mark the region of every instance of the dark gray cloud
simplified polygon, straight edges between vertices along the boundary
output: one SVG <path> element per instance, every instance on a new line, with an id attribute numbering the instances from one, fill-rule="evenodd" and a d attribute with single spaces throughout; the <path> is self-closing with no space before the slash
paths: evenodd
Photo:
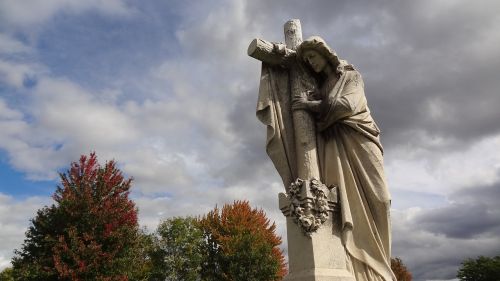
<path id="1" fill-rule="evenodd" d="M 435 209 L 431 212 L 425 213 L 415 218 L 415 222 L 423 228 L 435 233 L 444 235 L 451 238 L 465 239 L 476 238 L 483 236 L 495 237 L 500 237 L 500 208 L 498 201 L 500 197 L 500 182 L 493 185 L 470 188 L 461 190 L 450 195 L 451 204 L 441 208 Z"/>
<path id="2" fill-rule="evenodd" d="M 496 26 L 500 26 L 495 11 L 499 4 L 494 1 L 486 1 L 480 6 L 463 1 L 448 3 L 435 3 L 430 1 L 408 2 L 376 1 L 252 1 L 245 4 L 245 20 L 241 21 L 239 27 L 246 29 L 237 36 L 235 32 L 228 33 L 225 42 L 210 43 L 209 34 L 200 32 L 196 40 L 208 44 L 213 59 L 214 53 L 219 58 L 237 56 L 242 68 L 252 68 L 254 72 L 240 71 L 242 75 L 247 75 L 245 85 L 258 84 L 257 70 L 260 66 L 259 62 L 249 58 L 246 62 L 238 54 L 223 52 L 234 37 L 240 37 L 235 45 L 246 47 L 253 36 L 275 41 L 283 40 L 282 28 L 285 21 L 292 18 L 301 18 L 304 36 L 318 34 L 324 37 L 341 56 L 357 66 L 365 78 L 367 97 L 374 116 L 382 129 L 384 145 L 387 150 L 409 145 L 414 149 L 434 150 L 436 157 L 451 150 L 461 150 L 468 145 L 500 131 L 499 114 L 496 107 L 500 102 L 500 95 L 493 94 L 500 86 L 496 75 L 500 70 L 500 58 L 494 50 L 496 40 L 500 43 L 500 36 L 490 32 Z M 230 129 L 241 141 L 236 154 L 246 160 L 244 164 L 231 165 L 225 174 L 232 178 L 247 179 L 249 168 L 259 169 L 267 160 L 264 154 L 263 128 L 254 117 L 253 110 L 258 90 L 253 86 L 242 94 L 235 96 L 229 115 Z M 435 138 L 444 140 L 436 145 Z"/>
<path id="3" fill-rule="evenodd" d="M 500 69 L 500 58 L 494 50 L 500 40 L 500 36 L 493 31 L 500 24 L 496 12 L 500 6 L 496 1 L 486 1 L 479 5 L 464 1 L 444 2 L 437 3 L 429 1 L 396 2 L 390 1 L 316 1 L 312 2 L 296 1 L 252 1 L 247 8 L 251 18 L 269 29 L 276 30 L 273 36 L 280 36 L 282 23 L 289 18 L 296 17 L 302 20 L 305 35 L 318 34 L 325 37 L 341 56 L 358 66 L 365 78 L 367 95 L 373 112 L 384 132 L 384 140 L 391 145 L 398 145 L 408 141 L 407 135 L 409 131 L 422 130 L 433 136 L 448 138 L 467 143 L 500 131 L 499 115 L 496 108 L 500 101 L 500 96 L 493 93 L 500 87 L 496 74 Z"/>
<path id="4" fill-rule="evenodd" d="M 497 222 L 500 221 L 500 213 L 496 210 L 492 210 L 486 204 L 480 203 L 476 205 L 455 203 L 440 210 L 436 210 L 435 213 L 429 214 L 419 217 L 416 221 L 420 226 L 435 233 L 442 234 L 451 238 L 468 239 L 494 232 L 499 233 Z"/>
<path id="5" fill-rule="evenodd" d="M 267 156 L 265 150 L 265 134 L 266 130 L 265 126 L 258 121 L 255 115 L 255 111 L 257 96 L 257 86 L 245 92 L 239 99 L 228 115 L 228 118 L 231 120 L 229 129 L 235 134 L 239 136 L 239 149 L 237 155 L 239 161 L 234 161 L 227 168 L 231 168 L 231 173 L 225 175 L 230 183 L 245 182 L 255 181 L 256 178 L 272 180 L 280 180 Z"/>
<path id="6" fill-rule="evenodd" d="M 412 214 L 408 210 L 404 216 L 396 211 L 394 215 L 393 250 L 393 255 L 401 257 L 414 275 L 414 280 L 439 279 L 450 279 L 454 278 L 461 262 L 467 258 L 474 258 L 480 255 L 491 256 L 500 254 L 500 206 L 497 201 L 500 196 L 500 182 L 490 185 L 464 188 L 449 195 L 450 204 L 443 207 L 421 210 Z"/>
<path id="7" fill-rule="evenodd" d="M 234 19 L 230 17 L 219 18 L 219 22 L 201 18 L 197 20 L 209 26 L 199 30 L 186 28 L 187 50 L 199 59 L 209 61 L 217 72 L 217 79 L 223 83 L 231 83 L 231 78 L 246 87 L 229 96 L 224 93 L 228 107 L 229 131 L 239 139 L 234 154 L 244 161 L 217 168 L 216 174 L 223 176 L 229 184 L 239 181 L 251 181 L 254 174 L 260 174 L 270 179 L 277 179 L 264 152 L 264 128 L 256 119 L 253 111 L 257 97 L 259 62 L 245 56 L 246 47 L 253 37 L 259 37 L 274 41 L 283 40 L 282 29 L 285 21 L 292 18 L 301 18 L 305 37 L 315 34 L 323 36 L 341 56 L 357 66 L 365 78 L 367 97 L 374 116 L 382 129 L 384 146 L 387 150 L 409 145 L 413 149 L 433 150 L 436 157 L 451 150 L 461 150 L 468 145 L 500 131 L 499 114 L 496 107 L 500 102 L 500 95 L 493 94 L 500 86 L 496 73 L 500 72 L 500 59 L 493 50 L 497 39 L 488 39 L 488 31 L 499 23 L 494 11 L 498 4 L 493 1 L 487 1 L 480 6 L 463 1 L 450 3 L 373 1 L 251 1 L 244 4 L 244 14 L 229 32 L 220 31 Z M 219 64 L 225 60 L 230 60 L 235 64 Z M 235 14 L 242 11 L 233 7 Z M 200 44 L 206 47 L 198 52 Z M 436 144 L 435 138 L 444 140 Z"/>

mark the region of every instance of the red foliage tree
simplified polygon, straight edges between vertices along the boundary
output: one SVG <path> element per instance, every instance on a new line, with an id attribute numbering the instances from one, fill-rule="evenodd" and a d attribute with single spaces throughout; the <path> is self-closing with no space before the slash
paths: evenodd
<path id="1" fill-rule="evenodd" d="M 203 276 L 209 280 L 259 280 L 263 281 L 274 280 L 281 280 L 286 273 L 286 267 L 283 254 L 278 247 L 281 243 L 281 238 L 275 234 L 276 225 L 270 223 L 263 210 L 252 209 L 247 201 L 235 201 L 232 205 L 225 204 L 220 212 L 217 207 L 202 218 L 199 222 L 200 226 L 204 232 L 208 243 L 208 259 L 202 270 Z"/>
<path id="2" fill-rule="evenodd" d="M 408 270 L 406 266 L 399 257 L 395 257 L 397 258 L 391 258 L 391 268 L 395 275 L 397 280 L 400 281 L 412 281 L 412 275 L 410 271 Z"/>
<path id="3" fill-rule="evenodd" d="M 62 186 L 58 186 L 53 196 L 55 204 L 40 210 L 26 233 L 26 239 L 20 251 L 16 251 L 16 255 L 13 260 L 14 275 L 23 280 L 128 280 L 133 266 L 132 262 L 136 249 L 139 232 L 137 217 L 137 210 L 134 204 L 128 197 L 132 179 L 125 179 L 114 161 L 109 161 L 102 168 L 98 163 L 95 153 L 91 153 L 89 157 L 81 156 L 80 160 L 71 164 L 71 168 L 65 173 L 60 174 Z"/>

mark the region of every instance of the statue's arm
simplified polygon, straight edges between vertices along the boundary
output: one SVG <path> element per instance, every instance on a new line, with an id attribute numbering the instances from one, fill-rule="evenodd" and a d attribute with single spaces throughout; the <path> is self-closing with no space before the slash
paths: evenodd
<path id="1" fill-rule="evenodd" d="M 313 96 L 311 92 L 306 92 L 299 95 L 296 95 L 293 100 L 292 106 L 292 110 L 307 110 L 312 112 L 319 113 L 321 109 L 321 100 L 317 100 L 311 99 Z"/>
<path id="2" fill-rule="evenodd" d="M 315 113 L 319 113 L 321 110 L 321 105 L 322 101 L 318 100 L 313 100 L 315 101 L 309 101 L 308 104 L 308 110 L 309 110 Z"/>

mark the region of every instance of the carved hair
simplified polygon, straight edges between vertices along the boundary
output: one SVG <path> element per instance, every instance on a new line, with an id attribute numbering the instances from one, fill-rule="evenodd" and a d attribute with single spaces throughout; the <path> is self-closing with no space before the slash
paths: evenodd
<path id="1" fill-rule="evenodd" d="M 317 36 L 312 36 L 307 39 L 300 44 L 296 50 L 298 57 L 308 65 L 308 64 L 304 57 L 305 50 L 314 50 L 327 59 L 328 62 L 335 68 L 336 68 L 336 72 L 340 74 L 344 72 L 344 70 L 354 70 L 353 66 L 348 64 L 347 61 L 339 59 L 339 58 L 335 51 L 329 47 L 326 43 L 321 37 Z"/>

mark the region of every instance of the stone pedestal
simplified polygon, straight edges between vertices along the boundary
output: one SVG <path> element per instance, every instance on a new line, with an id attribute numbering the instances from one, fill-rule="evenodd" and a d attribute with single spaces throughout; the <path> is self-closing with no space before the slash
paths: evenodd
<path id="1" fill-rule="evenodd" d="M 299 187 L 292 185 L 288 194 L 280 193 L 279 198 L 280 207 L 287 220 L 287 231 L 289 266 L 289 273 L 284 280 L 289 281 L 355 281 L 354 277 L 347 271 L 346 256 L 345 250 L 342 244 L 340 230 L 341 224 L 337 206 L 337 194 L 335 188 L 328 189 L 322 184 L 311 184 L 311 181 L 302 181 Z M 317 220 L 311 224 L 311 220 Z M 327 201 L 327 206 L 323 205 Z"/>

